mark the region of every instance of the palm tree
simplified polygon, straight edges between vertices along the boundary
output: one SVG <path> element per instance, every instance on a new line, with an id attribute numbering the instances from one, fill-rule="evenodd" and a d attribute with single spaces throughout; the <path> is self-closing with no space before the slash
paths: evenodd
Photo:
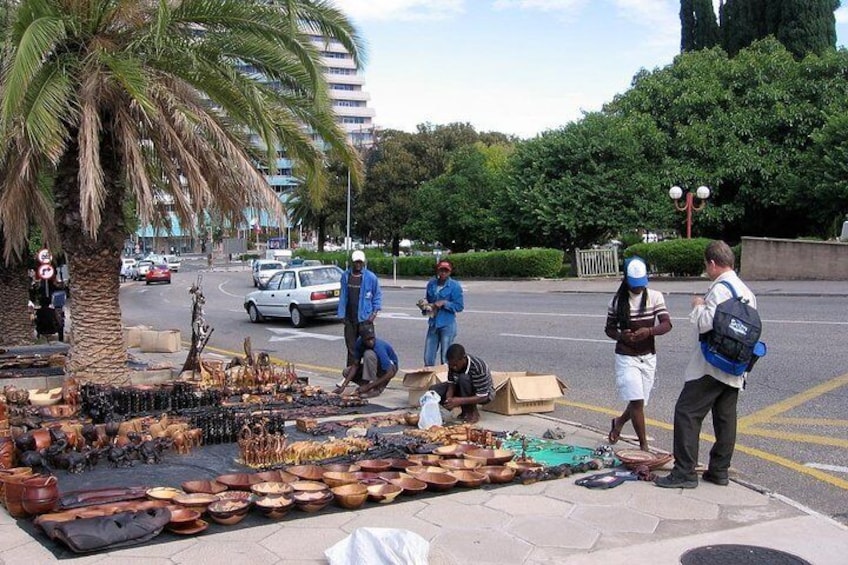
<path id="1" fill-rule="evenodd" d="M 5 40 L 6 62 L 0 72 L 0 164 L 9 172 L 0 183 L 0 221 L 6 234 L 6 255 L 23 250 L 27 234 L 21 224 L 31 219 L 31 212 L 20 204 L 35 199 L 37 174 L 51 171 L 56 226 L 69 264 L 73 345 L 66 370 L 80 379 L 122 384 L 128 376 L 118 297 L 120 252 L 128 230 L 122 212 L 126 199 L 133 200 L 141 223 L 155 222 L 163 193 L 173 198 L 173 208 L 183 227 L 191 228 L 196 217 L 206 210 L 239 224 L 247 206 L 282 215 L 282 204 L 253 165 L 261 158 L 272 164 L 281 145 L 309 175 L 319 175 L 323 156 L 312 140 L 317 137 L 359 172 L 357 159 L 333 117 L 314 36 L 336 39 L 361 63 L 361 39 L 345 15 L 322 0 L 48 0 L 23 0 L 15 6 Z"/>

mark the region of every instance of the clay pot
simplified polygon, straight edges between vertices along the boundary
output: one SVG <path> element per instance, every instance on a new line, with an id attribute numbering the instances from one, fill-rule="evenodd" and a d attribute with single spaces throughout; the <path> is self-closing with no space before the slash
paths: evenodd
<path id="1" fill-rule="evenodd" d="M 34 477 L 31 475 L 17 475 L 4 478 L 4 495 L 5 505 L 8 512 L 13 518 L 24 518 L 30 515 L 23 507 L 24 481 Z"/>
<path id="2" fill-rule="evenodd" d="M 58 501 L 59 497 L 58 482 L 55 476 L 37 476 L 26 479 L 22 482 L 23 491 L 22 496 L 22 507 L 25 512 L 32 515 L 36 515 L 53 511 Z"/>
<path id="3" fill-rule="evenodd" d="M 22 478 L 32 476 L 32 470 L 28 467 L 15 467 L 13 468 L 0 470 L 0 503 L 4 506 L 6 505 L 5 498 L 5 487 L 6 483 L 17 478 L 22 479 Z"/>

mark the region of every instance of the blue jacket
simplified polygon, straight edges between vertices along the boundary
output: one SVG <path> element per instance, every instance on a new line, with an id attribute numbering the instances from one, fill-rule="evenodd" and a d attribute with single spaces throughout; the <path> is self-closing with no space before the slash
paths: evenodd
<path id="1" fill-rule="evenodd" d="M 436 315 L 428 321 L 431 326 L 437 328 L 445 327 L 455 322 L 455 314 L 464 310 L 463 292 L 460 284 L 449 277 L 446 279 L 445 284 L 440 291 L 438 287 L 438 278 L 434 277 L 428 283 L 426 289 L 426 298 L 427 302 L 432 304 L 440 300 L 446 301 L 445 305 L 437 310 Z"/>
<path id="2" fill-rule="evenodd" d="M 382 293 L 377 276 L 366 268 L 362 268 L 362 286 L 360 290 L 358 309 L 358 323 L 366 321 L 373 312 L 381 310 L 382 306 Z M 341 278 L 341 288 L 340 299 L 337 314 L 339 318 L 345 318 L 348 299 L 348 283 L 351 273 L 351 269 L 345 270 Z"/>

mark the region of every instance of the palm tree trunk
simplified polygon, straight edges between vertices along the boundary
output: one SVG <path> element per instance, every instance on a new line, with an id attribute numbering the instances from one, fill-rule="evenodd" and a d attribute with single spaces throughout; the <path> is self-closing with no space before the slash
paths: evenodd
<path id="1" fill-rule="evenodd" d="M 78 380 L 117 385 L 130 383 L 126 347 L 123 340 L 119 293 L 120 254 L 126 234 L 123 218 L 122 205 L 124 193 L 116 145 L 108 132 L 101 141 L 100 156 L 108 193 L 103 205 L 102 221 L 95 240 L 83 228 L 80 211 L 79 164 L 79 149 L 74 131 L 70 137 L 68 149 L 59 164 L 54 189 L 57 225 L 68 260 L 70 275 L 70 295 L 74 298 L 71 310 L 72 343 L 65 371 Z M 107 125 L 105 131 L 112 131 Z"/>
<path id="2" fill-rule="evenodd" d="M 0 345 L 21 345 L 34 343 L 33 327 L 28 308 L 30 282 L 25 262 L 21 260 L 13 259 L 10 265 L 0 259 L 0 329 Z M 4 237 L 0 229 L 0 251 L 4 245 Z"/>

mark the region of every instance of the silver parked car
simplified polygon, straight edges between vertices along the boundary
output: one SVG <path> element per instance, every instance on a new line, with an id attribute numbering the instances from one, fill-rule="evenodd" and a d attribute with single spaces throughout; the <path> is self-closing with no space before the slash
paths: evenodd
<path id="1" fill-rule="evenodd" d="M 264 286 L 275 272 L 281 270 L 285 267 L 285 263 L 276 260 L 256 259 L 252 266 L 252 271 L 253 285 L 260 288 Z"/>
<path id="2" fill-rule="evenodd" d="M 290 318 L 293 326 L 297 328 L 305 327 L 308 319 L 319 316 L 336 316 L 340 295 L 342 270 L 338 266 L 324 265 L 323 266 L 293 267 L 275 272 L 267 283 L 262 289 L 247 294 L 244 299 L 244 307 L 253 323 L 258 323 L 267 318 Z"/>

